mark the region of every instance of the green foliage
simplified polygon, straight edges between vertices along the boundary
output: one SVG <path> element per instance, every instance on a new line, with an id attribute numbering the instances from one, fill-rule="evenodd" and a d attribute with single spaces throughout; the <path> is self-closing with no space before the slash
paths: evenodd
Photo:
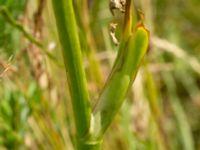
<path id="1" fill-rule="evenodd" d="M 24 141 L 23 141 L 25 133 L 25 128 L 26 130 L 27 125 L 26 123 L 29 112 L 29 108 L 27 107 L 27 103 L 25 99 L 21 94 L 21 93 L 16 91 L 12 91 L 8 90 L 9 91 L 6 91 L 5 95 L 6 96 L 1 99 L 0 108 L 0 121 L 1 119 L 0 133 L 1 145 L 6 147 L 8 149 L 16 149 L 20 148 L 23 144 Z"/>
<path id="2" fill-rule="evenodd" d="M 8 57 L 16 52 L 16 48 L 20 46 L 19 45 L 20 40 L 15 38 L 20 36 L 20 33 L 18 32 L 8 24 L 5 22 L 1 15 L 0 16 L 0 52 L 2 52 L 1 48 L 2 49 L 6 49 L 6 50 Z M 25 6 L 27 0 L 17 0 L 17 2 L 14 0 L 1 0 L 0 3 L 0 7 L 4 6 L 5 7 L 9 10 L 10 14 L 16 19 L 23 13 Z"/>

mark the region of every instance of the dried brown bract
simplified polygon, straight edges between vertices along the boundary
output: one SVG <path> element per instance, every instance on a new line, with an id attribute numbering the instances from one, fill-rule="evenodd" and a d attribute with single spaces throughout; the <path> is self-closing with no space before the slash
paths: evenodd
<path id="1" fill-rule="evenodd" d="M 113 16 L 114 14 L 114 10 L 116 9 L 122 12 L 123 14 L 125 12 L 125 8 L 126 0 L 110 0 L 110 1 L 109 5 L 110 9 L 111 12 Z"/>

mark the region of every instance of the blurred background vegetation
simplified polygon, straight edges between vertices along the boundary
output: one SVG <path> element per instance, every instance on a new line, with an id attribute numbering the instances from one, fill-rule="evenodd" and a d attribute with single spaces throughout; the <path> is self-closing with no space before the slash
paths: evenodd
<path id="1" fill-rule="evenodd" d="M 150 44 L 148 53 L 140 70 L 133 86 L 123 106 L 105 136 L 104 145 L 104 150 L 200 150 L 200 54 L 200 0 L 135 0 L 136 19 L 140 10 L 145 14 L 145 26 L 150 30 Z M 17 150 L 26 149 L 35 150 L 40 149 L 49 150 L 53 149 L 57 150 L 66 149 L 73 150 L 74 136 L 74 128 L 72 111 L 66 77 L 62 61 L 61 48 L 58 42 L 56 27 L 50 0 L 0 0 L 0 150 Z M 109 10 L 109 0 L 89 0 L 89 6 L 84 6 L 80 0 L 74 0 L 74 5 L 84 59 L 84 65 L 86 70 L 90 97 L 94 100 L 90 103 L 94 105 L 99 91 L 103 86 L 107 77 L 118 49 L 111 40 L 109 26 L 110 22 L 118 22 L 117 35 L 120 40 L 120 28 L 123 15 L 119 12 L 113 17 Z"/>

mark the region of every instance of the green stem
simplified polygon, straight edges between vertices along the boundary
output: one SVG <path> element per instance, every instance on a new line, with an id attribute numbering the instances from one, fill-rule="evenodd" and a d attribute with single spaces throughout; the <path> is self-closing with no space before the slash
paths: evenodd
<path id="1" fill-rule="evenodd" d="M 85 73 L 83 67 L 81 52 L 80 43 L 78 36 L 77 24 L 76 23 L 73 7 L 72 0 L 52 0 L 54 9 L 55 19 L 56 17 L 57 28 L 59 35 L 60 40 L 63 50 L 63 55 L 67 73 L 68 83 L 69 83 L 72 102 L 74 114 L 77 133 L 77 138 L 80 139 L 87 133 L 90 127 L 90 114 L 91 110 L 89 102 L 89 98 L 86 83 L 86 78 Z"/>

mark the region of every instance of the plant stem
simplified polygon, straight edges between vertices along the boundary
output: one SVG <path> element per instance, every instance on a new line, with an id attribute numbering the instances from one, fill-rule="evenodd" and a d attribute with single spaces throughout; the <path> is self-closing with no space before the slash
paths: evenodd
<path id="1" fill-rule="evenodd" d="M 78 36 L 77 24 L 76 23 L 73 7 L 72 0 L 52 0 L 54 9 L 55 19 L 56 17 L 57 28 L 60 40 L 63 50 L 63 55 L 66 69 L 67 73 L 68 83 L 69 83 L 72 102 L 74 114 L 77 133 L 77 138 L 80 139 L 87 133 L 90 127 L 90 114 L 91 110 L 89 102 L 89 98 L 86 83 L 86 78 L 85 73 L 83 68 L 81 52 L 80 43 Z"/>

